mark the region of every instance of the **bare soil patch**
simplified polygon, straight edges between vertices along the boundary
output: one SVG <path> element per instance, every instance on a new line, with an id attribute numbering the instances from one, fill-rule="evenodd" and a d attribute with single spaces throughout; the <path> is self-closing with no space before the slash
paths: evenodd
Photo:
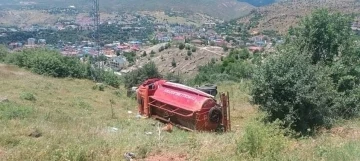
<path id="1" fill-rule="evenodd" d="M 145 159 L 143 160 L 146 161 L 183 161 L 187 160 L 187 156 L 183 154 L 176 155 L 174 154 L 159 154 L 155 155 L 152 155 L 148 157 Z"/>

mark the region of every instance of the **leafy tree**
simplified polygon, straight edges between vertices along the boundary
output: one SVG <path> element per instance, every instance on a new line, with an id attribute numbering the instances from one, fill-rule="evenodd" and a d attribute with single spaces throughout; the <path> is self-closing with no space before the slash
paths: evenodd
<path id="1" fill-rule="evenodd" d="M 118 76 L 111 72 L 107 72 L 101 69 L 95 68 L 90 65 L 90 62 L 94 63 L 97 59 L 91 57 L 87 58 L 90 61 L 87 63 L 82 63 L 78 58 L 72 57 L 64 57 L 59 53 L 55 51 L 43 49 L 29 49 L 21 51 L 6 55 L 5 62 L 16 65 L 20 67 L 26 68 L 37 74 L 45 75 L 55 77 L 59 77 L 63 78 L 65 77 L 82 78 L 91 79 L 98 82 L 103 82 L 114 87 L 119 87 L 120 83 Z"/>
<path id="2" fill-rule="evenodd" d="M 194 52 L 196 52 L 196 47 L 193 47 L 191 51 Z"/>
<path id="3" fill-rule="evenodd" d="M 268 118 L 271 122 L 279 119 L 283 121 L 285 125 L 303 134 L 307 134 L 313 132 L 315 128 L 323 126 L 330 127 L 334 121 L 340 118 L 349 118 L 360 115 L 360 85 L 360 74 L 359 65 L 360 51 L 354 44 L 350 27 L 351 18 L 347 16 L 337 13 L 331 14 L 326 10 L 318 10 L 301 22 L 300 27 L 295 29 L 295 36 L 288 40 L 286 44 L 274 55 L 266 59 L 266 61 L 260 65 L 253 77 L 253 86 L 252 95 L 255 103 L 259 105 L 261 110 L 265 111 L 269 114 Z"/>
<path id="4" fill-rule="evenodd" d="M 171 47 L 170 43 L 166 43 L 165 48 L 166 49 L 170 48 Z"/>
<path id="5" fill-rule="evenodd" d="M 281 53 L 270 58 L 255 72 L 253 80 L 253 87 L 252 94 L 254 103 L 259 104 L 261 110 L 266 111 L 269 115 L 269 120 L 272 121 L 279 119 L 285 122 L 285 125 L 303 133 L 307 133 L 309 129 L 313 129 L 318 126 L 330 126 L 334 117 L 334 103 L 333 98 L 337 97 L 330 78 L 326 75 L 325 71 L 316 66 L 312 66 L 309 61 L 309 58 L 303 56 L 294 51 L 287 51 L 287 53 Z"/>
<path id="6" fill-rule="evenodd" d="M 8 53 L 7 51 L 8 49 L 4 46 L 0 46 L 0 62 L 6 61 L 5 60 L 5 59 Z"/>
<path id="7" fill-rule="evenodd" d="M 351 43 L 350 39 L 351 35 L 351 26 L 352 18 L 341 14 L 340 13 L 330 14 L 328 10 L 324 9 L 315 11 L 312 15 L 302 20 L 299 27 L 295 29 L 294 34 L 296 37 L 296 41 L 292 42 L 297 45 L 298 45 L 300 50 L 307 54 L 310 54 L 312 58 L 312 63 L 317 63 L 320 61 L 327 62 L 331 62 L 338 56 L 350 47 Z"/>
<path id="8" fill-rule="evenodd" d="M 238 57 L 240 52 L 239 50 L 234 50 L 230 52 L 229 56 L 220 58 L 221 62 L 222 63 L 216 63 L 216 61 L 213 57 L 211 60 L 207 65 L 201 66 L 199 68 L 199 72 L 194 79 L 194 83 L 198 84 L 207 83 L 214 83 L 222 81 L 238 81 L 242 79 L 250 79 L 252 76 L 254 65 L 247 61 L 245 61 L 241 59 L 236 59 L 237 55 Z"/>
<path id="9" fill-rule="evenodd" d="M 179 49 L 182 50 L 185 48 L 185 44 L 181 43 L 180 45 L 179 43 Z"/>
<path id="10" fill-rule="evenodd" d="M 166 47 L 162 46 L 159 48 L 159 52 L 163 52 L 161 51 L 165 50 L 165 48 Z"/>
<path id="11" fill-rule="evenodd" d="M 227 52 L 228 51 L 228 47 L 225 45 L 221 48 L 223 48 L 223 51 Z"/>
<path id="12" fill-rule="evenodd" d="M 171 63 L 172 67 L 176 68 L 174 67 L 176 67 L 176 63 L 175 58 L 173 58 Z"/>
<path id="13" fill-rule="evenodd" d="M 241 51 L 239 55 L 239 58 L 242 59 L 246 60 L 247 59 L 250 57 L 250 54 L 248 50 L 246 49 L 245 49 Z"/>
<path id="14" fill-rule="evenodd" d="M 124 56 L 127 60 L 129 63 L 134 63 L 136 59 L 136 53 L 134 52 L 124 52 Z"/>
<path id="15" fill-rule="evenodd" d="M 192 54 L 193 53 L 189 50 L 188 49 L 187 56 L 191 56 Z"/>
<path id="16" fill-rule="evenodd" d="M 107 59 L 108 58 L 104 55 L 102 54 L 96 59 L 99 61 L 106 61 Z"/>
<path id="17" fill-rule="evenodd" d="M 295 30 L 293 26 L 290 26 L 290 27 L 288 31 L 288 35 L 290 35 L 290 36 L 295 34 Z"/>
<path id="18" fill-rule="evenodd" d="M 144 65 L 143 67 L 133 71 L 125 75 L 124 80 L 124 84 L 127 89 L 131 88 L 132 87 L 140 85 L 141 83 L 147 79 L 154 78 L 160 78 L 162 77 L 157 68 L 154 62 L 150 62 L 150 63 Z"/>

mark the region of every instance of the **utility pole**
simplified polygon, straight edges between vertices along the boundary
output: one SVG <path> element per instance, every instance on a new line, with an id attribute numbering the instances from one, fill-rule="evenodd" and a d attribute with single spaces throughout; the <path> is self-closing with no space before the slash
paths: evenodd
<path id="1" fill-rule="evenodd" d="M 92 13 L 93 23 L 93 40 L 95 44 L 94 44 L 96 52 L 96 57 L 98 57 L 99 59 L 100 53 L 100 37 L 99 33 L 100 23 L 100 17 L 99 4 L 99 0 L 93 0 L 93 8 Z M 100 62 L 98 62 L 98 68 L 100 68 Z"/>
<path id="2" fill-rule="evenodd" d="M 94 81 L 96 81 L 98 76 L 96 76 L 96 63 L 98 63 L 97 67 L 99 71 L 100 69 L 100 63 L 95 59 L 98 59 L 100 54 L 100 46 L 99 44 L 100 40 L 99 33 L 100 17 L 99 4 L 99 0 L 92 0 L 93 2 L 92 9 L 90 12 L 90 16 L 91 16 L 93 21 L 92 32 L 92 39 L 94 43 L 93 45 L 96 51 L 96 53 L 93 57 L 92 61 L 90 62 L 91 68 L 91 76 L 92 76 Z"/>
<path id="3" fill-rule="evenodd" d="M 95 43 L 95 46 L 97 50 L 97 54 L 99 57 L 100 53 L 100 37 L 99 33 L 100 19 L 99 2 L 99 0 L 93 0 L 93 14 L 92 12 L 93 18 L 94 27 L 93 30 L 93 39 Z"/>

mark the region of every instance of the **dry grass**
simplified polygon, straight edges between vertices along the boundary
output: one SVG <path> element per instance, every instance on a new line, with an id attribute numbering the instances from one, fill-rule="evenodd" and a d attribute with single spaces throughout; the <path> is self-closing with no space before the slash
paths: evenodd
<path id="1" fill-rule="evenodd" d="M 7 104 L 0 104 L 0 113 L 3 107 L 9 112 L 0 114 L 0 160 L 122 160 L 124 152 L 134 152 L 140 158 L 170 158 L 178 157 L 179 160 L 247 160 L 236 154 L 237 143 L 241 138 L 248 123 L 257 115 L 256 108 L 249 103 L 248 88 L 248 82 L 238 84 L 232 83 L 224 83 L 219 86 L 219 91 L 229 91 L 231 96 L 232 116 L 232 132 L 224 134 L 189 132 L 177 129 L 170 133 L 161 133 L 161 140 L 158 139 L 156 121 L 149 119 L 136 119 L 136 101 L 127 98 L 124 90 L 107 87 L 104 91 L 93 90 L 94 82 L 67 78 L 63 79 L 58 79 L 35 75 L 27 71 L 12 66 L 0 65 L 0 97 L 7 97 L 11 102 Z M 360 146 L 359 137 L 349 138 L 347 134 L 343 136 L 336 134 L 326 133 L 315 138 L 307 138 L 296 140 L 292 139 L 284 153 L 282 160 L 324 160 L 345 159 L 356 160 L 360 153 Z M 20 95 L 25 92 L 33 94 L 37 101 L 21 100 Z M 342 127 L 349 126 L 355 131 L 360 129 L 359 121 L 341 124 Z M 115 118 L 111 117 L 110 98 L 115 101 L 114 109 Z M 27 136 L 35 130 L 43 135 L 37 138 Z M 19 114 L 18 108 L 27 111 L 19 117 L 9 114 Z M 115 91 L 120 91 L 121 96 L 114 95 Z M 153 132 L 152 136 L 145 134 L 145 132 Z M 128 111 L 134 112 L 129 115 Z"/>
<path id="2" fill-rule="evenodd" d="M 12 10 L 8 11 L 6 10 L 4 11 L 0 11 L 1 18 L 0 19 L 0 24 L 10 26 L 14 25 L 21 26 L 25 26 L 35 24 L 45 25 L 48 24 L 54 24 L 57 20 L 58 18 L 63 16 L 64 15 L 59 15 L 55 16 L 48 13 L 36 10 Z"/>
<path id="3" fill-rule="evenodd" d="M 224 154 L 234 154 L 235 138 L 242 130 L 236 129 L 230 133 L 219 135 L 211 133 L 192 133 L 177 129 L 172 133 L 163 133 L 160 142 L 158 139 L 156 126 L 151 125 L 157 121 L 149 119 L 136 119 L 136 101 L 127 98 L 124 89 L 119 90 L 124 93 L 120 98 L 114 94 L 117 89 L 108 87 L 103 91 L 93 90 L 94 83 L 88 80 L 64 79 L 58 79 L 35 75 L 12 66 L 0 65 L 0 95 L 9 99 L 12 105 L 17 106 L 31 107 L 34 111 L 23 119 L 0 119 L 0 128 L 5 130 L 0 131 L 0 136 L 4 141 L 0 141 L 1 157 L 7 160 L 79 160 L 83 157 L 88 160 L 120 160 L 125 152 L 134 152 L 139 156 L 145 156 L 170 152 L 176 152 L 175 154 L 186 154 L 187 159 L 197 160 L 216 152 Z M 20 95 L 24 92 L 31 93 L 36 97 L 36 101 L 21 100 Z M 110 99 L 116 100 L 114 107 L 116 119 L 111 119 Z M 36 129 L 43 134 L 38 139 L 27 136 Z M 241 117 L 234 114 L 234 124 L 243 125 L 244 118 L 236 119 Z M 234 111 L 247 111 L 245 108 L 252 109 L 251 105 L 245 105 L 243 110 L 239 105 Z M 231 102 L 237 105 L 246 99 L 235 99 L 236 93 Z M 116 132 L 111 132 L 112 127 L 119 128 Z M 223 91 L 228 90 L 227 86 L 219 88 Z M 153 135 L 146 135 L 145 132 L 153 132 Z M 223 148 L 213 148 L 215 145 Z M 127 113 L 132 110 L 132 114 Z"/>

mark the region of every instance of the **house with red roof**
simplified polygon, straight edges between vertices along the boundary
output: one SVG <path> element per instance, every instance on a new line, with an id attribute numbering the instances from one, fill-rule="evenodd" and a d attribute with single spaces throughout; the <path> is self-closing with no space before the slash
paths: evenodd
<path id="1" fill-rule="evenodd" d="M 185 43 L 185 37 L 183 36 L 176 36 L 178 37 L 174 37 L 172 41 L 174 42 L 172 43 Z"/>

